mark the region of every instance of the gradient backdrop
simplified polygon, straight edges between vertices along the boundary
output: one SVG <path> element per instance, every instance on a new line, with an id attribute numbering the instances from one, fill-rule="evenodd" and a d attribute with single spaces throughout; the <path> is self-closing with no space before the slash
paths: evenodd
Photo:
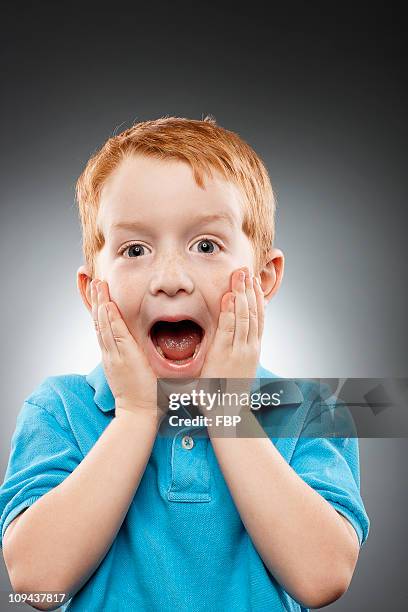
<path id="1" fill-rule="evenodd" d="M 198 119 L 210 112 L 222 126 L 240 133 L 266 161 L 278 200 L 276 245 L 286 254 L 286 272 L 281 290 L 269 306 L 261 360 L 264 366 L 284 376 L 325 377 L 382 377 L 407 375 L 406 174 L 406 47 L 402 15 L 373 3 L 342 8 L 332 3 L 291 3 L 286 10 L 270 4 L 269 14 L 252 2 L 244 8 L 171 3 L 165 5 L 133 3 L 132 10 L 115 2 L 108 11 L 99 3 L 41 3 L 2 10 L 1 174 L 2 356 L 2 408 L 0 424 L 0 476 L 5 472 L 16 417 L 24 398 L 48 375 L 72 372 L 87 373 L 99 360 L 99 350 L 89 316 L 77 294 L 75 273 L 82 261 L 80 228 L 74 201 L 74 184 L 89 156 L 113 133 L 129 127 L 133 121 L 174 114 Z M 407 564 L 406 491 L 407 439 L 360 440 L 362 493 L 371 522 L 371 533 L 363 549 L 349 593 L 330 607 L 337 611 L 404 611 L 408 592 L 403 566 Z M 3 593 L 11 588 L 1 559 L 0 584 Z"/>

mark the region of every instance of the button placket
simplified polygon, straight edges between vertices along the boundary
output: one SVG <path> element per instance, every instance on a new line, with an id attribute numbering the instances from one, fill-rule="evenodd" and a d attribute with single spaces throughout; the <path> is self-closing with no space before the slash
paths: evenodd
<path id="1" fill-rule="evenodd" d="M 193 438 L 190 434 L 192 428 L 184 428 L 177 433 L 172 440 L 171 451 L 171 483 L 167 493 L 168 501 L 178 501 L 207 502 L 211 500 L 210 489 L 210 469 L 207 457 L 207 450 L 209 441 L 208 437 Z"/>

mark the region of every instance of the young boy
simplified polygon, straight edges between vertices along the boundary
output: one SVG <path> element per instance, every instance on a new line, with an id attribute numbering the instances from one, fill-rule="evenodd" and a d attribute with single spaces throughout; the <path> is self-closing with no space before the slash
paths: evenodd
<path id="1" fill-rule="evenodd" d="M 171 435 L 157 435 L 170 413 L 158 408 L 157 379 L 277 378 L 259 363 L 265 306 L 281 286 L 284 264 L 283 252 L 273 247 L 275 203 L 267 171 L 256 153 L 239 136 L 218 126 L 210 116 L 202 121 L 172 117 L 139 123 L 109 140 L 89 161 L 77 184 L 85 263 L 77 272 L 79 292 L 92 317 L 103 360 L 88 376 L 73 374 L 48 377 L 24 402 L 12 440 L 9 464 L 0 493 L 0 533 L 5 561 L 14 591 L 66 593 L 64 610 L 129 610 L 146 611 L 232 610 L 241 611 L 301 610 L 327 605 L 348 590 L 361 545 L 368 536 L 369 522 L 359 491 L 358 439 L 302 436 L 319 399 L 317 384 L 286 380 L 280 406 L 296 415 L 296 434 L 275 439 L 265 435 L 254 413 L 247 416 L 256 434 L 250 437 L 219 437 L 211 424 L 207 428 L 191 425 L 175 427 Z M 38 609 L 57 609 L 58 599 L 49 600 L 30 603 Z"/>

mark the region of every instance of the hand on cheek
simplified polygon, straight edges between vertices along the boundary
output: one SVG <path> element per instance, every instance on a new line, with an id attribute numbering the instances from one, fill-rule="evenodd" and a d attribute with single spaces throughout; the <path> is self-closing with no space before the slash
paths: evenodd
<path id="1" fill-rule="evenodd" d="M 91 283 L 91 301 L 93 322 L 101 352 L 103 366 L 106 378 L 115 400 L 115 417 L 124 416 L 128 413 L 138 413 L 150 418 L 159 420 L 162 416 L 158 409 L 157 402 L 157 380 L 144 353 L 128 329 L 116 304 L 111 299 L 107 282 L 95 279 Z"/>
<path id="2" fill-rule="evenodd" d="M 255 378 L 259 358 L 264 321 L 264 298 L 262 290 L 258 281 L 250 275 L 249 270 L 245 268 L 245 274 L 241 277 L 242 269 L 234 271 L 231 278 L 231 290 L 224 294 L 221 301 L 221 309 L 217 329 L 212 343 L 207 352 L 206 358 L 201 373 L 201 378 Z"/>

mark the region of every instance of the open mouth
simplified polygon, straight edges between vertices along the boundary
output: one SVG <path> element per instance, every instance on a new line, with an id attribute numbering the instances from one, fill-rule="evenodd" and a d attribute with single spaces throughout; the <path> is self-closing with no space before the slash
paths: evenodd
<path id="1" fill-rule="evenodd" d="M 205 331 L 199 324 L 192 320 L 188 319 L 185 319 L 175 322 L 160 320 L 155 322 L 151 328 L 149 333 L 154 346 L 159 355 L 168 362 L 180 365 L 185 364 L 196 359 L 201 347 Z"/>

